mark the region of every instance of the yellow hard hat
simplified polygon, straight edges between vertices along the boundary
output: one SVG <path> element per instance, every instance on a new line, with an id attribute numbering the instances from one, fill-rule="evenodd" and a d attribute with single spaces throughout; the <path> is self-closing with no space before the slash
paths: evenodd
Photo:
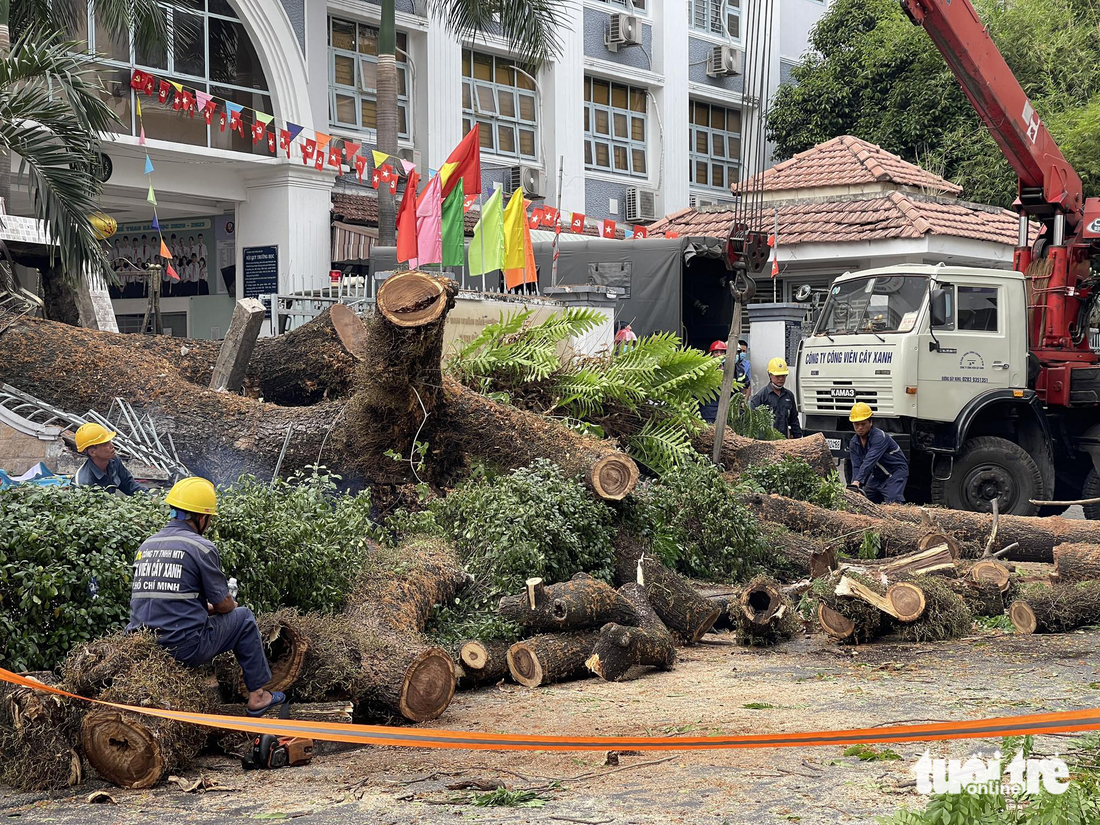
<path id="1" fill-rule="evenodd" d="M 82 453 L 89 447 L 106 443 L 112 440 L 117 434 L 94 422 L 82 424 L 77 430 L 75 436 L 77 451 Z"/>
<path id="2" fill-rule="evenodd" d="M 858 422 L 866 420 L 872 417 L 872 410 L 870 406 L 863 402 L 856 402 L 853 406 L 850 412 L 849 420 L 852 422 Z"/>
<path id="3" fill-rule="evenodd" d="M 212 515 L 216 514 L 216 497 L 214 485 L 208 480 L 198 477 L 188 477 L 177 482 L 172 488 L 165 499 L 166 503 L 178 509 L 192 513 L 207 514 Z"/>
<path id="4" fill-rule="evenodd" d="M 767 372 L 772 375 L 780 376 L 784 376 L 789 374 L 788 366 L 785 360 L 780 357 L 774 357 L 768 363 L 767 368 Z"/>

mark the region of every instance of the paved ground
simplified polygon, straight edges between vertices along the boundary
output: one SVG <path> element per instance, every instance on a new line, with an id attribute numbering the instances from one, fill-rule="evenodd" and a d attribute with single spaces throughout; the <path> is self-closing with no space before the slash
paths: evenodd
<path id="1" fill-rule="evenodd" d="M 604 753 L 476 753 L 397 749 L 365 749 L 326 754 L 305 768 L 246 774 L 226 757 L 203 757 L 187 777 L 204 775 L 218 786 L 205 794 L 186 794 L 170 783 L 149 791 L 109 790 L 117 804 L 89 805 L 84 798 L 103 784 L 90 782 L 76 792 L 48 795 L 20 795 L 0 787 L 0 814 L 27 822 L 120 824 L 146 822 L 231 823 L 292 818 L 304 825 L 336 823 L 571 822 L 607 825 L 870 822 L 899 808 L 924 805 L 910 784 L 910 769 L 927 744 L 893 745 L 901 760 L 866 762 L 842 755 L 842 748 L 623 755 L 618 768 L 606 767 Z M 1055 637 L 1022 637 L 978 630 L 969 639 L 934 645 L 877 644 L 856 649 L 834 647 L 818 636 L 804 637 L 770 652 L 738 648 L 723 634 L 713 643 L 684 651 L 676 670 L 617 684 L 588 680 L 535 690 L 508 685 L 459 694 L 445 716 L 431 727 L 555 734 L 693 734 L 816 730 L 1076 709 L 1099 704 L 1100 632 L 1086 631 Z M 446 788 L 464 780 L 505 783 L 510 789 L 543 788 L 541 808 L 481 807 L 470 804 L 470 791 Z M 932 744 L 933 756 L 991 752 L 997 741 Z M 1067 739 L 1041 738 L 1039 748 L 1050 754 L 1068 746 Z"/>

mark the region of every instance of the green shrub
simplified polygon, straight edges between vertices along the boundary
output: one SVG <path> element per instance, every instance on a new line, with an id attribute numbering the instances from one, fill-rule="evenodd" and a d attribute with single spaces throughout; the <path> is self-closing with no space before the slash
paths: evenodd
<path id="1" fill-rule="evenodd" d="M 765 405 L 751 409 L 747 399 L 744 394 L 736 390 L 732 393 L 727 418 L 728 425 L 734 433 L 749 438 L 768 441 L 777 440 L 783 440 L 784 436 L 774 427 L 774 415 L 771 409 Z"/>
<path id="2" fill-rule="evenodd" d="M 332 611 L 340 606 L 368 554 L 370 539 L 378 534 L 370 518 L 370 496 L 366 492 L 355 495 L 337 492 L 334 478 L 320 471 L 269 484 L 245 475 L 219 498 L 218 512 L 210 537 L 217 545 L 226 575 L 239 578 L 239 600 L 258 612 L 274 611 L 282 607 L 295 607 L 303 611 Z"/>
<path id="3" fill-rule="evenodd" d="M 133 557 L 142 542 L 166 523 L 169 509 L 156 497 L 113 495 L 92 487 L 52 487 L 16 486 L 0 492 L 0 664 L 13 671 L 51 669 L 74 647 L 117 629 L 128 620 Z"/>
<path id="4" fill-rule="evenodd" d="M 558 467 L 544 458 L 504 476 L 482 476 L 468 481 L 445 498 L 430 504 L 430 516 L 406 516 L 389 522 L 388 526 L 432 531 L 452 541 L 474 581 L 454 603 L 438 610 L 431 626 L 446 640 L 472 636 L 485 639 L 514 637 L 517 628 L 501 621 L 495 612 L 500 596 L 521 591 L 527 577 L 542 577 L 549 583 L 563 581 L 582 571 L 609 582 L 613 566 L 613 513 L 607 505 L 595 500 L 578 480 L 565 478 Z"/>
<path id="5" fill-rule="evenodd" d="M 0 490 L 0 666 L 14 670 L 52 669 L 74 646 L 116 631 L 128 621 L 133 559 L 140 544 L 168 522 L 169 509 L 157 495 L 119 496 L 88 487 L 27 487 Z M 210 535 L 218 546 L 224 571 L 240 580 L 239 600 L 260 612 L 287 606 L 324 611 L 338 607 L 368 552 L 367 539 L 374 530 L 369 518 L 369 496 L 337 494 L 331 477 L 315 474 L 269 485 L 247 477 L 231 489 L 219 492 L 219 512 Z"/>
<path id="6" fill-rule="evenodd" d="M 634 523 L 651 525 L 653 547 L 666 563 L 688 576 L 729 581 L 746 580 L 759 573 L 784 574 L 785 565 L 781 558 L 771 553 L 756 518 L 736 500 L 734 489 L 712 465 L 700 458 L 669 471 L 660 480 L 635 491 L 636 504 L 630 517 Z"/>
<path id="7" fill-rule="evenodd" d="M 739 478 L 739 486 L 745 489 L 788 497 L 833 510 L 841 509 L 843 505 L 843 488 L 835 471 L 824 478 L 803 459 L 789 455 L 776 463 L 754 465 L 743 471 Z"/>

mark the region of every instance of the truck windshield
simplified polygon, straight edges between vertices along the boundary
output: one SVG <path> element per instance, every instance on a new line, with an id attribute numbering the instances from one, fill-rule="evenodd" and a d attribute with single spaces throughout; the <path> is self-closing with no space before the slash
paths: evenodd
<path id="1" fill-rule="evenodd" d="M 817 335 L 827 334 L 908 332 L 914 328 L 918 313 L 928 293 L 928 277 L 913 275 L 891 275 L 851 280 L 833 285 L 815 331 Z"/>

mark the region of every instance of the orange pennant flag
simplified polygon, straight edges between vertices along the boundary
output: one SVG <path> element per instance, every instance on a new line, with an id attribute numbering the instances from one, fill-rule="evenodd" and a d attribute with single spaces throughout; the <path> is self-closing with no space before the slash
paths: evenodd
<path id="1" fill-rule="evenodd" d="M 164 241 L 161 238 L 160 257 L 171 260 L 174 257 Z"/>

